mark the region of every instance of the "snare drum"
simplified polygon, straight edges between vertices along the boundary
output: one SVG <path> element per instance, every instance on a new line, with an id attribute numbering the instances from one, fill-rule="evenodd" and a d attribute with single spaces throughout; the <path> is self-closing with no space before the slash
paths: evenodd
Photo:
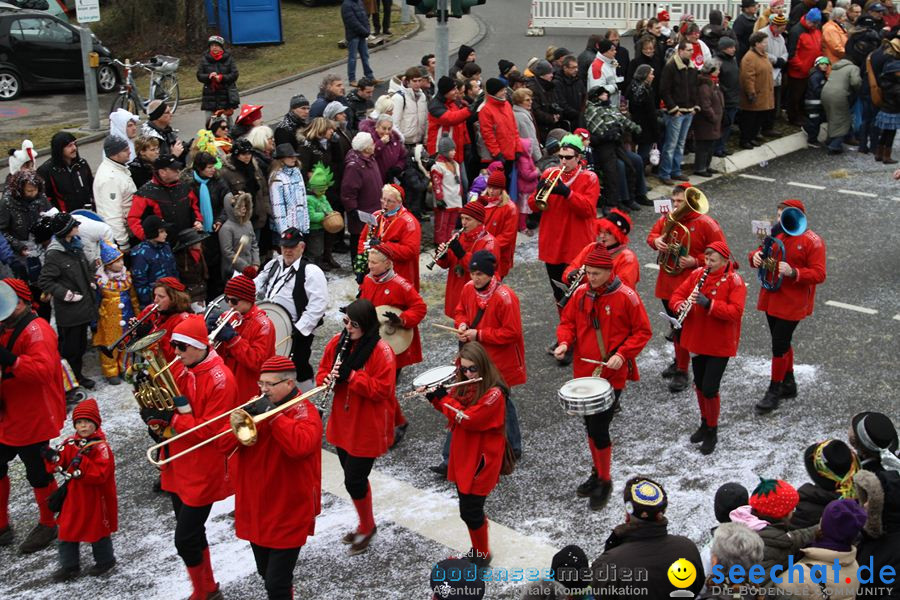
<path id="1" fill-rule="evenodd" d="M 451 365 L 436 367 L 428 370 L 419 375 L 411 382 L 414 389 L 426 387 L 434 387 L 449 382 L 455 377 L 457 370 L 456 366 Z"/>
<path id="2" fill-rule="evenodd" d="M 603 412 L 610 409 L 614 402 L 614 394 L 611 384 L 605 379 L 598 377 L 582 377 L 567 381 L 559 390 L 558 395 L 560 405 L 567 414 L 577 416 L 587 416 Z"/>

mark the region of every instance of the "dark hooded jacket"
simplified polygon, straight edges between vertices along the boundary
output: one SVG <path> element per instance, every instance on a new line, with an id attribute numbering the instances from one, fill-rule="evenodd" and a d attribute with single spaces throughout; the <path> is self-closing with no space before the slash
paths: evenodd
<path id="1" fill-rule="evenodd" d="M 555 73 L 553 81 L 556 101 L 564 110 L 560 117 L 571 124 L 572 129 L 582 127 L 584 122 L 582 114 L 586 95 L 586 88 L 584 84 L 577 76 L 573 77 L 567 77 L 561 70 Z"/>
<path id="2" fill-rule="evenodd" d="M 472 47 L 465 45 L 461 45 L 458 51 L 458 57 L 454 64 L 449 68 L 449 77 L 455 80 L 458 72 L 465 66 L 467 57 L 473 52 L 475 51 Z"/>
<path id="3" fill-rule="evenodd" d="M 236 84 L 239 74 L 238 69 L 234 62 L 232 55 L 227 51 L 216 61 L 207 50 L 203 56 L 197 69 L 196 76 L 199 82 L 203 84 L 201 103 L 201 111 L 214 111 L 222 109 L 236 108 L 240 105 L 238 92 Z M 221 81 L 210 81 L 209 76 L 212 72 L 223 76 Z"/>
<path id="4" fill-rule="evenodd" d="M 857 546 L 857 560 L 860 566 L 869 567 L 871 562 L 873 579 L 871 583 L 861 585 L 859 598 L 865 597 L 900 598 L 896 580 L 893 585 L 892 594 L 888 594 L 879 580 L 878 574 L 884 566 L 891 566 L 897 574 L 900 570 L 900 473 L 892 471 L 883 471 L 876 473 L 861 471 L 854 475 L 854 485 L 866 495 L 868 517 L 862 533 L 862 539 Z"/>
<path id="5" fill-rule="evenodd" d="M 25 249 L 25 242 L 29 237 L 31 229 L 41 218 L 40 213 L 49 210 L 51 206 L 44 193 L 44 187 L 42 178 L 36 174 L 20 171 L 12 176 L 9 181 L 8 186 L 0 200 L 0 230 L 13 250 L 18 253 Z M 38 187 L 39 193 L 34 199 L 26 199 L 21 191 L 24 185 L 29 182 L 34 184 Z"/>
<path id="6" fill-rule="evenodd" d="M 70 327 L 89 324 L 97 319 L 98 315 L 95 299 L 94 270 L 89 264 L 82 249 L 63 244 L 55 235 L 47 248 L 47 250 L 38 283 L 41 289 L 52 296 L 54 313 L 58 327 Z M 64 300 L 69 290 L 82 296 L 78 301 L 68 302 Z"/>
<path id="7" fill-rule="evenodd" d="M 799 501 L 790 521 L 791 527 L 797 529 L 818 525 L 825 507 L 832 501 L 842 498 L 838 493 L 818 486 L 813 483 L 807 482 L 798 488 Z"/>
<path id="8" fill-rule="evenodd" d="M 723 13 L 719 10 L 711 10 L 709 14 L 709 23 L 701 29 L 701 40 L 708 46 L 710 50 L 714 52 L 718 47 L 719 40 L 723 37 L 731 37 L 737 41 L 733 31 L 723 26 Z"/>
<path id="9" fill-rule="evenodd" d="M 293 146 L 296 152 L 299 148 L 299 138 L 298 131 L 305 128 L 309 125 L 308 121 L 304 121 L 291 111 L 284 115 L 281 122 L 274 128 L 274 141 L 276 146 L 287 142 Z"/>
<path id="10" fill-rule="evenodd" d="M 90 166 L 78 154 L 70 165 L 66 165 L 62 155 L 64 147 L 77 139 L 70 133 L 63 131 L 55 134 L 51 140 L 51 157 L 40 166 L 37 171 L 45 181 L 47 195 L 52 204 L 62 212 L 69 212 L 82 208 L 93 209 L 93 177 Z"/>

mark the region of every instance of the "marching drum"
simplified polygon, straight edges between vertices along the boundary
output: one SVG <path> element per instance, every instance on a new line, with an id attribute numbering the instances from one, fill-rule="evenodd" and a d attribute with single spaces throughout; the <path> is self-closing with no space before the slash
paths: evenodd
<path id="1" fill-rule="evenodd" d="M 603 412 L 611 408 L 614 402 L 614 393 L 610 383 L 605 379 L 598 377 L 582 377 L 567 381 L 559 390 L 558 395 L 560 405 L 567 414 L 577 416 L 587 416 Z"/>
<path id="2" fill-rule="evenodd" d="M 265 313 L 271 321 L 275 329 L 276 348 L 275 349 L 276 355 L 290 358 L 292 346 L 292 338 L 293 324 L 289 313 L 282 307 L 274 302 L 264 301 L 256 302 L 257 307 Z"/>
<path id="3" fill-rule="evenodd" d="M 430 369 L 422 373 L 413 379 L 412 383 L 413 389 L 436 387 L 450 381 L 455 377 L 457 370 L 456 366 L 452 365 L 447 365 Z"/>

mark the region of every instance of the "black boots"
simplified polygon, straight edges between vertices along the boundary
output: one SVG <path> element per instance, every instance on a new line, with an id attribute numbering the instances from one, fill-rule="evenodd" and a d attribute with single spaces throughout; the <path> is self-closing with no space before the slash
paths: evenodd
<path id="1" fill-rule="evenodd" d="M 672 363 L 667 366 L 665 370 L 661 372 L 661 377 L 665 379 L 671 379 L 678 371 L 677 364 L 673 361 Z"/>
<path id="2" fill-rule="evenodd" d="M 599 483 L 598 477 L 595 469 L 592 470 L 591 476 L 576 488 L 576 495 L 583 498 L 590 497 L 592 493 Z"/>
<path id="3" fill-rule="evenodd" d="M 701 418 L 701 423 L 697 430 L 690 436 L 689 441 L 694 444 L 699 443 L 703 441 L 705 433 L 708 428 L 705 418 Z"/>
<path id="4" fill-rule="evenodd" d="M 689 377 L 687 372 L 678 370 L 672 378 L 669 384 L 669 391 L 673 393 L 678 393 L 686 390 L 689 386 Z"/>
<path id="5" fill-rule="evenodd" d="M 781 397 L 781 382 L 770 381 L 770 384 L 762 400 L 757 403 L 754 408 L 757 415 L 762 415 L 767 414 L 778 408 Z"/>
<path id="6" fill-rule="evenodd" d="M 704 433 L 700 449 L 701 454 L 708 455 L 713 452 L 717 443 L 717 427 L 707 427 Z"/>
<path id="7" fill-rule="evenodd" d="M 602 510 L 608 501 L 612 491 L 612 481 L 598 480 L 598 484 L 591 493 L 589 499 L 589 506 L 591 510 L 598 511 Z"/>
<path id="8" fill-rule="evenodd" d="M 795 398 L 797 395 L 797 387 L 793 371 L 785 373 L 784 381 L 781 384 L 780 397 L 783 399 Z"/>

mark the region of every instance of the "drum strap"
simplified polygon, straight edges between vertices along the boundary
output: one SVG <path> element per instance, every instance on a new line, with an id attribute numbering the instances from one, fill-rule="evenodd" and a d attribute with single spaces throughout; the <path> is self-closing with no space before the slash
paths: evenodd
<path id="1" fill-rule="evenodd" d="M 598 317 L 592 315 L 592 324 L 594 328 L 597 338 L 598 346 L 600 350 L 601 354 L 601 360 L 605 362 L 608 358 L 605 345 L 603 338 L 602 331 Z"/>
<path id="2" fill-rule="evenodd" d="M 486 309 L 478 307 L 475 316 L 472 322 L 468 327 L 470 329 L 475 329 L 480 322 L 484 315 Z M 464 342 L 458 342 L 459 349 L 462 349 Z"/>

